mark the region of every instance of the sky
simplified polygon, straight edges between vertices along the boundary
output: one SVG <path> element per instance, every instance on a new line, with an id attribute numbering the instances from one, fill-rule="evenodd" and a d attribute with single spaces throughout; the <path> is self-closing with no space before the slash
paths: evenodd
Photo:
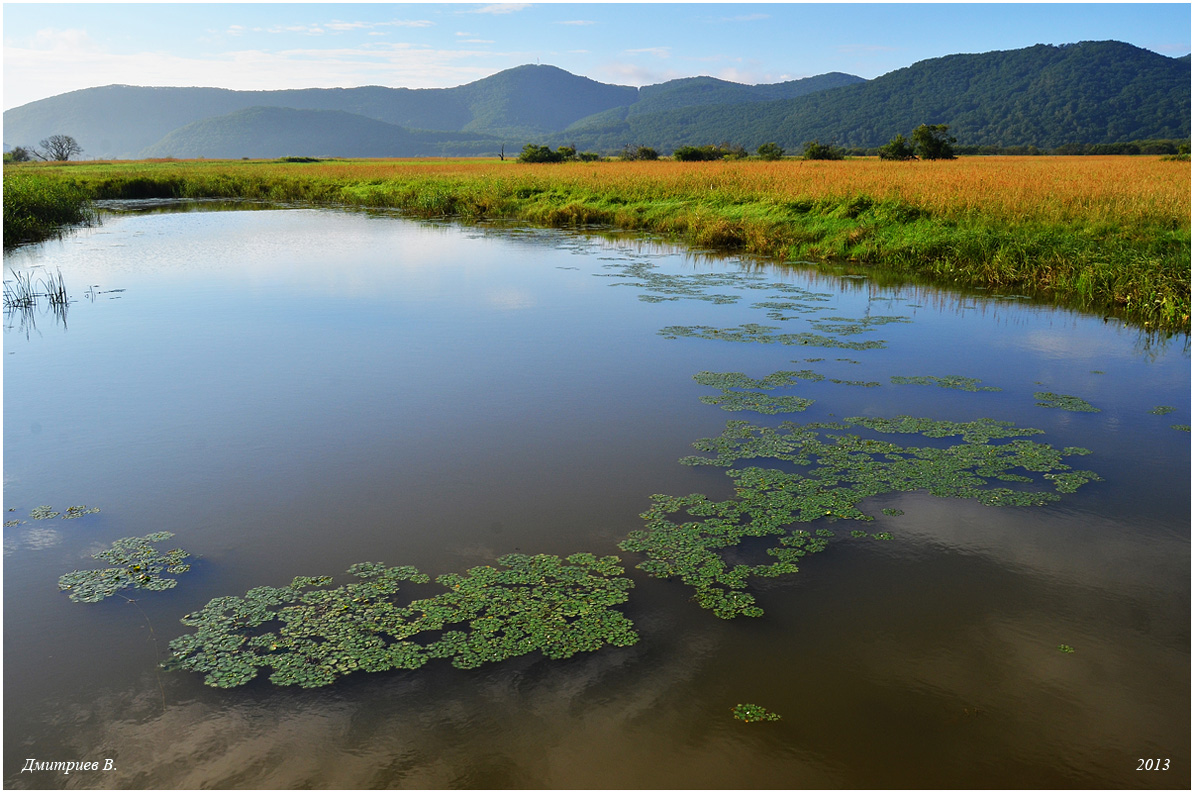
<path id="1" fill-rule="evenodd" d="M 842 71 L 870 79 L 930 57 L 1091 40 L 1119 40 L 1174 58 L 1190 53 L 1191 3 L 1069 3 L 1055 4 L 845 3 L 823 4 L 765 3 L 477 3 L 213 3 L 3 3 L 3 109 L 78 89 L 113 84 L 270 89 L 371 86 L 441 88 L 465 84 L 525 63 L 550 64 L 604 83 L 639 86 L 703 74 L 747 84 L 771 83 Z"/>

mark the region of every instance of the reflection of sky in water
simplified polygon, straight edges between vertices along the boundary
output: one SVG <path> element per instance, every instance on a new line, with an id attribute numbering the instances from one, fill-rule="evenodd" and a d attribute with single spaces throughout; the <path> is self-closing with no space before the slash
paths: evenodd
<path id="1" fill-rule="evenodd" d="M 73 284 L 125 290 L 118 299 L 73 304 L 68 330 L 39 320 L 39 333 L 5 332 L 5 502 L 23 515 L 36 504 L 98 503 L 105 512 L 51 528 L 5 527 L 6 782 L 31 785 L 11 768 L 13 757 L 116 758 L 103 786 L 534 787 L 1095 787 L 1139 785 L 1124 751 L 1189 758 L 1189 435 L 1170 428 L 1189 421 L 1189 356 L 1184 338 L 1149 347 L 1138 333 L 1068 311 L 727 261 L 642 241 L 585 239 L 550 231 L 452 227 L 311 210 L 111 218 L 92 231 L 5 256 L 6 270 L 51 262 Z M 729 495 L 723 472 L 677 465 L 697 438 L 718 436 L 730 418 L 765 424 L 901 414 L 965 421 L 987 416 L 1046 431 L 1032 440 L 1093 451 L 1067 461 L 1104 477 L 1046 508 L 996 508 L 913 493 L 881 495 L 861 505 L 894 541 L 850 540 L 851 523 L 833 525 L 841 541 L 802 564 L 800 575 L 757 584 L 764 619 L 722 622 L 690 604 L 686 588 L 640 575 L 626 610 L 644 636 L 639 645 L 555 663 L 529 657 L 470 672 L 434 664 L 415 673 L 353 677 L 314 693 L 256 684 L 230 692 L 205 689 L 195 675 L 147 672 L 184 614 L 217 597 L 301 575 L 336 574 L 363 558 L 417 566 L 433 574 L 485 563 L 503 552 L 614 553 L 654 493 Z M 198 562 L 174 590 L 140 596 L 138 604 L 70 604 L 53 582 L 116 538 L 169 529 Z M 692 380 L 697 371 L 767 373 L 809 368 L 826 378 L 769 393 L 815 399 L 805 414 L 770 416 L 722 411 L 698 399 L 717 392 Z M 810 319 L 909 316 L 843 339 L 886 341 L 885 349 L 857 350 L 660 337 L 662 327 L 772 325 L 778 333 L 817 332 Z M 891 384 L 891 376 L 973 376 L 998 393 Z M 729 719 L 729 707 L 754 701 L 786 716 L 761 730 Z M 1035 406 L 1038 390 L 1080 396 L 1103 410 L 1089 415 Z M 772 320 L 756 302 L 805 300 L 795 289 L 834 296 Z M 728 305 L 694 298 L 682 284 L 740 298 Z M 742 270 L 757 277 L 739 289 L 718 275 Z M 880 382 L 863 389 L 831 380 Z"/>

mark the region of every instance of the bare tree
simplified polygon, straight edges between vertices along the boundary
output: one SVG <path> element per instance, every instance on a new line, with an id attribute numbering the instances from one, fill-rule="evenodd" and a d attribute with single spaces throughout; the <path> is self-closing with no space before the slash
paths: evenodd
<path id="1" fill-rule="evenodd" d="M 54 135 L 39 142 L 40 150 L 31 149 L 32 153 L 43 161 L 67 161 L 73 155 L 80 155 L 84 151 L 72 136 L 64 135 Z"/>

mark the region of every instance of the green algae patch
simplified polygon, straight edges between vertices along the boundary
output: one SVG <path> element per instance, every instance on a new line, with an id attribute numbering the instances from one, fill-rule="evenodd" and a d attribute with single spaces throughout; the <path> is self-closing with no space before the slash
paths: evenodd
<path id="1" fill-rule="evenodd" d="M 980 386 L 981 379 L 953 375 L 939 377 L 935 376 L 891 376 L 891 384 L 903 384 L 934 385 L 945 388 L 974 392 L 982 391 L 993 392 L 1001 391 L 999 387 L 989 386 Z"/>
<path id="2" fill-rule="evenodd" d="M 667 339 L 696 338 L 745 343 L 779 344 L 789 346 L 811 346 L 860 350 L 881 348 L 885 347 L 885 342 L 878 340 L 859 342 L 848 341 L 815 333 L 777 333 L 775 326 L 762 325 L 755 323 L 746 323 L 737 327 L 723 328 L 699 325 L 689 326 L 668 326 L 658 332 Z"/>
<path id="3" fill-rule="evenodd" d="M 824 380 L 824 376 L 810 370 L 778 371 L 759 379 L 751 378 L 740 372 L 721 373 L 706 371 L 700 372 L 692 378 L 701 384 L 720 388 L 723 392 L 719 395 L 699 397 L 702 403 L 718 406 L 727 411 L 749 411 L 766 414 L 802 412 L 815 402 L 811 399 L 789 395 L 776 396 L 756 391 L 738 391 L 729 389 L 740 388 L 777 389 L 795 384 L 799 380 L 815 381 Z"/>
<path id="4" fill-rule="evenodd" d="M 858 507 L 863 500 L 882 494 L 922 490 L 941 498 L 970 498 L 991 506 L 1034 506 L 1050 503 L 1100 477 L 1092 471 L 1074 470 L 1062 458 L 1090 453 L 1076 446 L 1060 449 L 1026 439 L 1043 431 L 989 419 L 958 422 L 899 416 L 893 418 L 853 417 L 841 422 L 800 424 L 786 421 L 773 428 L 738 420 L 729 421 L 721 436 L 699 440 L 692 445 L 709 456 L 685 456 L 681 464 L 723 466 L 734 484 L 735 497 L 717 502 L 700 493 L 686 496 L 652 495 L 652 507 L 642 514 L 646 527 L 630 534 L 618 547 L 647 557 L 637 568 L 659 578 L 676 578 L 694 589 L 693 600 L 719 617 L 760 616 L 763 612 L 747 589 L 750 577 L 773 577 L 798 572 L 796 563 L 808 554 L 823 551 L 834 533 L 822 527 L 810 533 L 799 525 L 822 520 L 874 520 Z M 766 552 L 775 561 L 763 564 L 730 563 L 726 557 L 748 538 L 776 538 Z M 919 434 L 928 438 L 961 438 L 952 446 L 906 446 L 858 434 L 838 433 L 856 427 L 882 434 Z M 732 467 L 745 460 L 780 460 L 786 467 Z M 871 536 L 875 539 L 892 539 L 886 532 Z M 1031 485 L 1052 484 L 1052 492 Z"/>
<path id="5" fill-rule="evenodd" d="M 1154 415 L 1166 415 L 1175 411 L 1177 409 L 1172 406 L 1156 406 L 1147 412 Z"/>
<path id="6" fill-rule="evenodd" d="M 1038 400 L 1035 405 L 1042 407 L 1059 409 L 1074 412 L 1101 412 L 1101 409 L 1095 407 L 1085 400 L 1077 396 L 1057 394 L 1050 392 L 1034 392 L 1034 398 Z"/>
<path id="7" fill-rule="evenodd" d="M 116 540 L 109 549 L 94 554 L 92 558 L 104 560 L 116 566 L 98 570 L 75 570 L 60 577 L 59 589 L 68 592 L 70 600 L 78 602 L 98 602 L 127 588 L 134 588 L 157 591 L 173 588 L 178 584 L 175 579 L 162 577 L 162 572 L 176 575 L 190 570 L 190 565 L 182 562 L 190 555 L 181 549 L 161 551 L 152 546 L 173 536 L 171 532 L 162 531 L 139 537 L 129 537 Z"/>
<path id="8" fill-rule="evenodd" d="M 583 553 L 566 557 L 512 554 L 497 559 L 500 567 L 484 566 L 435 579 L 449 591 L 435 597 L 399 604 L 393 600 L 405 582 L 425 584 L 430 578 L 411 566 L 391 567 L 378 563 L 356 564 L 347 572 L 358 580 L 333 588 L 331 577 L 297 577 L 286 587 L 256 587 L 241 597 L 220 597 L 180 621 L 196 631 L 172 640 L 167 668 L 201 672 L 207 685 L 225 688 L 246 684 L 266 668 L 272 683 L 310 688 L 328 685 L 345 674 L 419 668 L 432 659 L 449 659 L 457 668 L 470 668 L 538 651 L 556 660 L 609 645 L 629 646 L 638 638 L 631 621 L 610 607 L 624 602 L 632 585 L 615 556 L 601 558 Z"/>
<path id="9" fill-rule="evenodd" d="M 874 387 L 878 387 L 882 384 L 876 381 L 847 380 L 839 379 L 830 379 L 830 382 L 841 385 L 870 388 Z"/>
<path id="10" fill-rule="evenodd" d="M 731 709 L 734 718 L 740 721 L 749 723 L 767 721 L 779 721 L 782 717 L 778 714 L 773 712 L 761 706 L 751 703 L 739 703 Z"/>
<path id="11" fill-rule="evenodd" d="M 703 403 L 717 406 L 724 410 L 733 412 L 748 411 L 764 414 L 772 414 L 802 412 L 815 402 L 814 400 L 795 396 L 778 396 L 757 392 L 726 392 L 716 396 L 702 396 L 699 400 Z"/>

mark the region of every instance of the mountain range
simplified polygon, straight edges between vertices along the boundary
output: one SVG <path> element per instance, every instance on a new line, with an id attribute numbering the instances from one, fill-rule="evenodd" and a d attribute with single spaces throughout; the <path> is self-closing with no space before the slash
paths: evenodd
<path id="1" fill-rule="evenodd" d="M 1159 138 L 1189 138 L 1191 122 L 1191 57 L 1171 58 L 1121 42 L 1103 41 L 948 56 L 922 61 L 871 80 L 837 73 L 766 85 L 746 85 L 708 77 L 687 78 L 639 88 L 605 84 L 547 65 L 522 65 L 465 85 L 446 89 L 359 88 L 240 91 L 219 88 L 110 86 L 72 91 L 3 112 L 4 147 L 33 145 L 55 133 L 73 136 L 89 158 L 205 158 L 482 156 L 517 153 L 524 144 L 568 145 L 605 154 L 645 145 L 666 153 L 679 146 L 729 142 L 751 150 L 772 141 L 794 152 L 811 139 L 848 147 L 877 147 L 923 123 L 948 124 L 961 145 L 1058 147 L 1064 144 L 1096 144 Z"/>

